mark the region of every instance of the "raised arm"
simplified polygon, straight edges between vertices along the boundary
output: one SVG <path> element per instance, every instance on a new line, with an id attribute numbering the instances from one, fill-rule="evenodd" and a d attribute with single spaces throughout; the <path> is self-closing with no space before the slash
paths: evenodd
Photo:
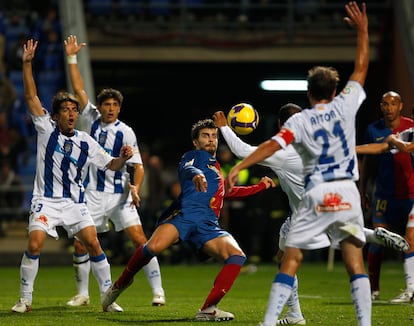
<path id="1" fill-rule="evenodd" d="M 266 158 L 272 155 L 276 151 L 281 149 L 280 144 L 276 141 L 271 139 L 264 142 L 259 145 L 256 150 L 233 167 L 230 171 L 227 177 L 227 190 L 230 191 L 237 182 L 239 172 L 243 169 L 247 168 L 262 161 Z"/>
<path id="2" fill-rule="evenodd" d="M 354 70 L 349 79 L 359 82 L 363 87 L 364 85 L 368 69 L 369 61 L 369 41 L 368 24 L 368 20 L 366 12 L 366 4 L 362 2 L 362 11 L 358 5 L 355 1 L 350 1 L 345 7 L 348 16 L 344 18 L 345 22 L 351 26 L 357 29 L 357 51 L 354 66 Z"/>
<path id="3" fill-rule="evenodd" d="M 23 46 L 22 67 L 23 76 L 24 94 L 25 100 L 28 106 L 28 108 L 31 114 L 36 116 L 45 114 L 40 99 L 38 98 L 36 85 L 33 77 L 32 64 L 32 60 L 34 59 L 37 46 L 38 42 L 30 38 Z"/>
<path id="4" fill-rule="evenodd" d="M 84 88 L 84 83 L 81 75 L 79 69 L 77 62 L 77 54 L 87 43 L 77 43 L 77 37 L 74 35 L 70 35 L 64 42 L 68 65 L 68 70 L 71 83 L 74 93 L 78 99 L 80 103 L 80 110 L 82 111 L 85 107 L 88 102 L 88 96 Z"/>

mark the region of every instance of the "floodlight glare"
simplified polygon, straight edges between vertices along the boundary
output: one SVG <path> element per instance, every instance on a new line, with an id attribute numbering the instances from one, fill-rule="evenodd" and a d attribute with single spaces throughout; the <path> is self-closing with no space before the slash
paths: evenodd
<path id="1" fill-rule="evenodd" d="M 307 80 L 263 80 L 260 84 L 261 89 L 265 90 L 266 91 L 307 91 Z"/>

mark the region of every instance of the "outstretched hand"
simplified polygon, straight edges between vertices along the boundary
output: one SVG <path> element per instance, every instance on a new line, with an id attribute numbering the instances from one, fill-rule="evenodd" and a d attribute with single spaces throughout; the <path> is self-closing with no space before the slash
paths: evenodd
<path id="1" fill-rule="evenodd" d="M 215 123 L 218 128 L 223 127 L 227 125 L 227 120 L 225 115 L 223 111 L 218 111 L 213 114 L 213 119 Z"/>
<path id="2" fill-rule="evenodd" d="M 86 43 L 82 43 L 78 44 L 77 41 L 77 37 L 74 35 L 69 35 L 66 40 L 64 40 L 66 55 L 76 55 L 85 45 L 86 47 Z"/>
<path id="3" fill-rule="evenodd" d="M 275 182 L 274 181 L 274 180 L 267 176 L 265 176 L 261 178 L 260 183 L 264 183 L 266 187 L 266 189 L 273 188 L 277 187 L 276 186 Z"/>
<path id="4" fill-rule="evenodd" d="M 368 26 L 368 18 L 366 12 L 366 3 L 362 3 L 362 12 L 358 5 L 355 1 L 351 1 L 346 5 L 345 6 L 346 11 L 348 15 L 347 17 L 344 17 L 344 20 L 349 26 L 354 27 L 358 29 L 363 28 L 367 28 Z"/>
<path id="5" fill-rule="evenodd" d="M 127 160 L 133 156 L 134 152 L 134 151 L 132 147 L 128 145 L 123 145 L 120 152 L 120 157 L 125 158 Z"/>
<path id="6" fill-rule="evenodd" d="M 39 42 L 32 39 L 29 39 L 23 46 L 23 50 L 22 61 L 25 62 L 30 62 L 33 60 L 38 43 Z"/>
<path id="7" fill-rule="evenodd" d="M 132 202 L 130 203 L 130 207 L 132 207 L 135 205 L 138 209 L 140 206 L 141 199 L 138 193 L 138 191 L 137 187 L 129 182 L 128 184 L 130 191 L 132 199 Z"/>

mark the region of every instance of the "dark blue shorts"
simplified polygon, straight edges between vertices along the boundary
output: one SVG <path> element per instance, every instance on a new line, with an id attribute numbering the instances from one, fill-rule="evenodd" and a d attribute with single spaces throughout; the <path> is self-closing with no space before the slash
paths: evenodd
<path id="1" fill-rule="evenodd" d="M 182 209 L 178 214 L 173 217 L 160 223 L 169 223 L 174 225 L 177 229 L 179 233 L 179 237 L 181 241 L 187 241 L 193 244 L 198 251 L 208 240 L 230 235 L 227 231 L 223 230 L 218 223 L 218 219 L 211 209 L 206 210 L 202 209 L 199 210 L 195 209 Z"/>

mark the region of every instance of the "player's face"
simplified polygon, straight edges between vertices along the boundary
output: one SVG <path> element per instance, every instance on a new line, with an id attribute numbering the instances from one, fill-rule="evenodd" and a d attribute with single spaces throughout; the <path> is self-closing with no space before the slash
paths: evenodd
<path id="1" fill-rule="evenodd" d="M 199 150 L 201 149 L 206 151 L 210 153 L 211 155 L 215 155 L 218 145 L 218 130 L 216 129 L 209 129 L 205 128 L 207 129 L 201 129 L 199 135 L 197 139 L 193 141 L 195 148 Z"/>
<path id="2" fill-rule="evenodd" d="M 102 103 L 98 108 L 101 114 L 101 118 L 102 122 L 107 123 L 111 123 L 115 122 L 118 118 L 120 111 L 121 107 L 119 102 L 113 98 L 109 98 L 103 102 Z"/>
<path id="3" fill-rule="evenodd" d="M 401 112 L 403 108 L 403 104 L 398 96 L 386 95 L 382 98 L 382 99 L 380 103 L 380 107 L 384 117 L 384 120 L 391 122 L 397 119 L 401 116 Z"/>
<path id="4" fill-rule="evenodd" d="M 66 101 L 61 103 L 59 113 L 55 115 L 56 122 L 61 132 L 66 135 L 70 135 L 73 134 L 78 117 L 78 112 L 79 114 L 78 108 L 76 104 L 70 101 Z"/>

